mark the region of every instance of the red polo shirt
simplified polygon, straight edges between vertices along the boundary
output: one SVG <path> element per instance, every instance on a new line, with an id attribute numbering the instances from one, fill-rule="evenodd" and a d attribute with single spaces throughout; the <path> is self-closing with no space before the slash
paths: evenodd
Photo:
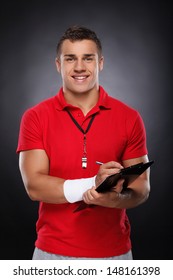
<path id="1" fill-rule="evenodd" d="M 98 161 L 107 162 L 113 160 L 120 162 L 129 159 L 139 157 L 147 154 L 145 128 L 142 120 L 138 112 L 132 108 L 110 96 L 100 86 L 100 95 L 99 100 L 95 107 L 85 116 L 80 109 L 66 103 L 61 88 L 58 94 L 27 110 L 24 114 L 21 121 L 17 152 L 33 149 L 44 149 L 49 157 L 50 165 L 50 175 L 66 179 L 88 178 L 96 175 L 99 167 L 95 162 Z M 74 213 L 73 211 L 79 203 L 51 204 L 40 202 L 39 213 L 38 220 L 36 226 L 38 236 L 35 245 L 42 250 L 56 254 L 80 257 L 107 257 L 114 256 L 126 253 L 131 248 L 130 233 L 130 227 L 125 209 L 114 209 L 98 206 Z M 86 136 L 87 140 L 86 144 L 88 164 L 86 169 L 82 168 L 81 161 L 83 154 L 83 134 L 74 123 L 67 112 L 67 108 L 79 124 L 85 131 L 93 114 L 97 114 Z"/>

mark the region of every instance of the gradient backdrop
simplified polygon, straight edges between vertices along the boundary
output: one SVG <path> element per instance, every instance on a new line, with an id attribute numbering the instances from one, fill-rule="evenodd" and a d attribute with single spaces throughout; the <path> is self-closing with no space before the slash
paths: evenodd
<path id="1" fill-rule="evenodd" d="M 0 98 L 0 151 L 1 155 L 0 168 L 1 181 L 0 202 L 0 238 L 1 242 L 0 259 L 31 259 L 36 236 L 35 227 L 37 216 L 38 203 L 30 200 L 25 192 L 18 167 L 18 156 L 16 152 L 20 120 L 23 113 L 27 108 L 51 96 L 55 95 L 61 85 L 61 81 L 54 64 L 56 44 L 60 36 L 69 25 L 76 24 L 85 25 L 95 30 L 102 41 L 105 59 L 105 65 L 99 81 L 111 95 L 120 99 L 140 111 L 146 126 L 150 159 L 155 159 L 155 164 L 151 170 L 151 194 L 149 200 L 144 204 L 135 209 L 127 210 L 132 226 L 133 255 L 135 259 L 172 259 L 172 234 L 173 216 L 172 155 L 173 146 L 172 131 L 172 110 L 171 95 L 172 87 L 171 70 L 172 47 L 171 43 L 172 31 L 172 12 L 169 1 L 103 1 L 105 2 L 89 0 L 85 1 L 41 1 L 7 1 L 1 6 L 1 42 L 0 46 L 1 54 L 0 65 L 1 69 Z"/>

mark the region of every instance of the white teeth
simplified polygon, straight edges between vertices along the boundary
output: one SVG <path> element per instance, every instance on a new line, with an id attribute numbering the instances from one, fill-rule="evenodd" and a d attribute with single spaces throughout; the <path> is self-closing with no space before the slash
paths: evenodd
<path id="1" fill-rule="evenodd" d="M 86 78 L 85 76 L 79 76 L 75 77 L 77 76 L 73 77 L 78 80 L 82 80 Z"/>

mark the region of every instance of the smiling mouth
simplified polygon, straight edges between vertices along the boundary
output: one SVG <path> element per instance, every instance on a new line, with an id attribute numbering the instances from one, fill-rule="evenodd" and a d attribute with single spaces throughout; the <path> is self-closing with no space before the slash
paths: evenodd
<path id="1" fill-rule="evenodd" d="M 85 75 L 86 76 L 72 76 L 74 80 L 79 81 L 83 81 L 87 79 L 89 77 Z"/>

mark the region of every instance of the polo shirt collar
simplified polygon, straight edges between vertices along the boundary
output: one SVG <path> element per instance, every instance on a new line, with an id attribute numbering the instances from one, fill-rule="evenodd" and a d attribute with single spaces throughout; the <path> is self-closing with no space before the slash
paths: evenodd
<path id="1" fill-rule="evenodd" d="M 103 87 L 99 86 L 99 92 L 100 94 L 98 102 L 96 105 L 97 108 L 100 109 L 110 109 L 111 107 L 108 96 L 107 92 L 105 91 Z M 56 103 L 56 108 L 60 111 L 64 110 L 68 108 L 75 108 L 72 105 L 67 103 L 64 97 L 62 86 L 59 91 L 55 97 L 57 102 Z"/>

